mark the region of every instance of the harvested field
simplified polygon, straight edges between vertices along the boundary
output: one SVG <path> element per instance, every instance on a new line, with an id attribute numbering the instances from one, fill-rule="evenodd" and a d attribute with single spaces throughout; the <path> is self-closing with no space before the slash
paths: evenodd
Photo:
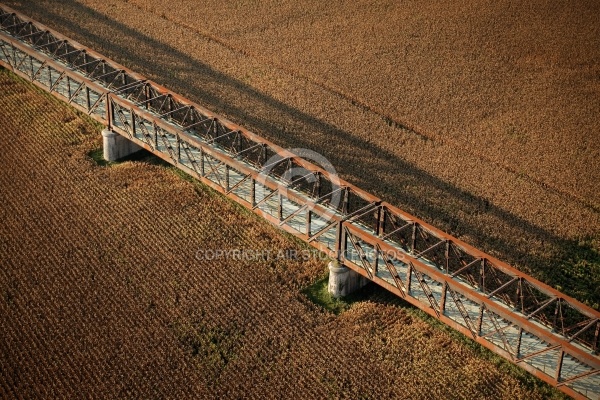
<path id="1" fill-rule="evenodd" d="M 524 373 L 474 347 L 445 328 L 437 329 L 416 316 L 416 312 L 376 291 L 337 317 L 316 307 L 303 296 L 299 289 L 323 273 L 323 263 L 288 259 L 257 261 L 197 260 L 198 249 L 247 248 L 277 253 L 281 249 L 301 250 L 299 243 L 228 200 L 149 159 L 98 166 L 88 154 L 100 145 L 98 127 L 59 101 L 0 69 L 0 147 L 0 221 L 0 398 L 74 398 L 83 395 L 100 398 L 134 397 L 225 398 L 292 398 L 507 398 L 537 399 L 563 396 Z"/>
<path id="2" fill-rule="evenodd" d="M 7 4 L 62 32 L 281 145 L 315 149 L 327 157 L 347 180 L 384 198 L 598 309 L 600 305 L 600 179 L 600 123 L 596 115 L 600 105 L 600 28 L 596 21 L 600 5 L 595 1 L 530 2 L 521 4 L 479 1 L 423 5 L 410 2 L 355 2 L 351 5 L 340 2 L 235 3 L 175 1 L 110 0 L 54 1 L 32 2 L 8 1 Z"/>

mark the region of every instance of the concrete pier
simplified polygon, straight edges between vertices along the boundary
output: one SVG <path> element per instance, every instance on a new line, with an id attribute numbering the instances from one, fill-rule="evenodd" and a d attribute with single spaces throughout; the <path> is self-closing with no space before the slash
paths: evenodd
<path id="1" fill-rule="evenodd" d="M 369 281 L 369 280 L 356 272 L 343 265 L 341 265 L 336 261 L 329 262 L 329 267 L 330 275 L 329 273 L 328 292 L 335 298 L 343 297 L 350 294 L 366 285 Z"/>
<path id="2" fill-rule="evenodd" d="M 142 148 L 126 138 L 108 129 L 104 129 L 102 132 L 103 140 L 103 156 L 106 161 L 115 161 L 141 150 Z"/>

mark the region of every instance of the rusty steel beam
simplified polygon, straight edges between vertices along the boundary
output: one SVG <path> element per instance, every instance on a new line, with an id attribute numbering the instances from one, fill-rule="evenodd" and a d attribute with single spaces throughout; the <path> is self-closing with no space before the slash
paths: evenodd
<path id="1" fill-rule="evenodd" d="M 367 233 L 352 225 L 348 224 L 346 228 L 350 233 L 355 235 L 368 243 L 372 243 L 379 246 L 383 250 L 392 254 L 396 252 L 398 260 L 406 264 L 411 264 L 413 268 L 418 268 L 421 273 L 425 273 L 438 282 L 445 283 L 452 289 L 457 291 L 478 304 L 489 309 L 507 320 L 515 323 L 520 326 L 525 327 L 527 331 L 535 334 L 542 338 L 546 339 L 548 343 L 560 345 L 571 353 L 580 355 L 581 359 L 586 361 L 598 368 L 600 367 L 600 359 L 589 352 L 583 352 L 575 346 L 571 346 L 568 339 L 561 339 L 558 335 L 554 335 L 538 324 L 530 322 L 531 315 L 523 315 L 515 312 L 504 305 L 494 301 L 481 292 L 472 290 L 469 286 L 450 277 L 438 269 L 433 269 L 414 256 L 406 253 L 397 253 L 397 249 L 385 243 L 380 243 L 374 235 Z"/>
<path id="2" fill-rule="evenodd" d="M 347 266 L 536 376 L 575 398 L 599 398 L 600 394 L 598 344 L 600 313 L 593 309 L 366 192 L 320 167 L 221 117 L 80 44 L 0 4 L 0 64 L 83 112 L 271 222 L 341 262 Z M 302 179 L 288 176 L 292 167 L 302 169 L 304 177 L 315 176 L 315 181 L 302 188 Z M 91 71 L 82 68 L 95 64 Z"/>

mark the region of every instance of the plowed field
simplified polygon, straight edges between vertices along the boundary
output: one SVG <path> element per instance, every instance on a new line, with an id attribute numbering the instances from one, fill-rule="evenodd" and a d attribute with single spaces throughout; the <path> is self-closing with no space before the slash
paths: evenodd
<path id="1" fill-rule="evenodd" d="M 434 327 L 417 316 L 415 311 L 374 292 L 337 317 L 320 309 L 302 295 L 300 289 L 323 272 L 323 263 L 290 259 L 242 261 L 197 259 L 198 249 L 249 248 L 259 251 L 300 250 L 300 244 L 223 197 L 181 177 L 170 168 L 145 160 L 98 166 L 88 154 L 100 146 L 99 128 L 64 104 L 0 69 L 0 398 L 353 398 L 475 398 L 538 399 L 560 395 L 538 381 L 469 345 L 447 329 Z"/>

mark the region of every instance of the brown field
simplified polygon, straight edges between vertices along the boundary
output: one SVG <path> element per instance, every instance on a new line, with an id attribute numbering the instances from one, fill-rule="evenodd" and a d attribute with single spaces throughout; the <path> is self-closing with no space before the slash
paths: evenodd
<path id="1" fill-rule="evenodd" d="M 519 3 L 482 1 L 430 3 L 402 2 L 324 2 L 317 1 L 251 2 L 111 0 L 49 1 L 9 1 L 5 2 L 36 19 L 283 146 L 312 148 L 325 155 L 345 178 L 470 243 L 477 246 L 598 309 L 600 304 L 600 119 L 596 118 L 600 105 L 600 3 L 596 1 L 537 1 Z"/>
<path id="2" fill-rule="evenodd" d="M 89 155 L 101 142 L 98 127 L 59 101 L 0 68 L 0 222 L 0 398 L 279 398 L 403 398 L 522 399 L 561 398 L 560 394 L 515 367 L 511 367 L 449 330 L 424 321 L 420 313 L 374 289 L 337 317 L 311 303 L 299 290 L 323 274 L 324 264 L 315 260 L 209 261 L 196 259 L 197 249 L 246 248 L 276 252 L 282 249 L 302 250 L 299 243 L 222 196 L 149 159 L 100 166 Z"/>

